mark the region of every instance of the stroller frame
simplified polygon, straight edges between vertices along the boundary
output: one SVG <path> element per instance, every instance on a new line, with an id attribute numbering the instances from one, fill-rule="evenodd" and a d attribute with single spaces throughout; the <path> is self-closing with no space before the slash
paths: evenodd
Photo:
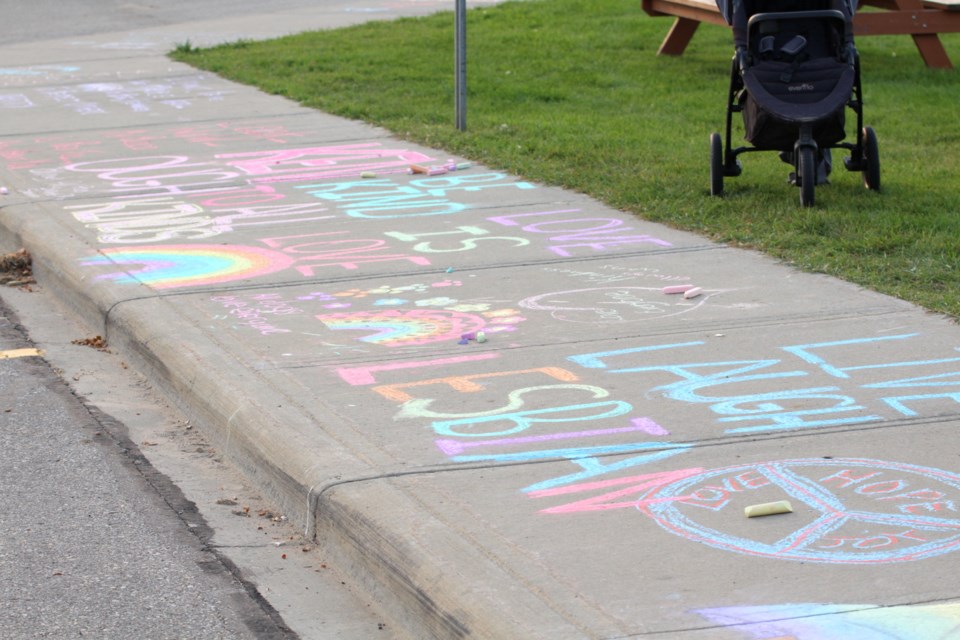
<path id="1" fill-rule="evenodd" d="M 794 165 L 789 181 L 800 189 L 801 206 L 814 206 L 816 183 L 825 181 L 830 165 L 829 149 L 842 149 L 850 151 L 850 156 L 843 159 L 846 170 L 862 172 L 864 186 L 877 192 L 880 187 L 880 165 L 876 134 L 872 128 L 864 126 L 860 60 L 852 36 L 852 16 L 835 9 L 756 13 L 744 21 L 742 15 L 732 16 L 731 3 L 744 0 L 718 0 L 726 18 L 734 27 L 736 47 L 732 63 L 726 110 L 725 139 L 716 133 L 711 134 L 711 195 L 723 195 L 723 178 L 739 176 L 743 171 L 739 155 L 759 151 L 779 151 L 781 158 Z M 762 32 L 764 23 L 780 25 L 792 21 L 829 21 L 841 25 L 844 41 L 839 47 L 838 71 L 844 74 L 852 73 L 852 84 L 848 75 L 824 101 L 825 105 L 822 110 L 813 109 L 811 114 L 794 113 L 784 117 L 789 130 L 798 132 L 791 146 L 780 136 L 777 140 L 733 147 L 733 113 L 743 113 L 749 92 L 744 77 L 754 64 L 757 48 L 751 37 Z M 842 112 L 839 121 L 840 131 L 818 136 L 826 113 L 834 116 L 848 107 L 856 114 L 856 138 L 854 142 L 844 141 Z M 759 94 L 773 102 L 778 101 L 754 80 L 752 84 Z M 841 65 L 849 66 L 849 70 L 839 69 Z M 793 66 L 793 72 L 800 66 L 799 62 Z"/>

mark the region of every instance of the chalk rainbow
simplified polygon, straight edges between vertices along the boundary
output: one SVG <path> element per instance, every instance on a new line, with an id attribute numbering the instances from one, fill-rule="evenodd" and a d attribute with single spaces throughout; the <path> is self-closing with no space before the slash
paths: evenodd
<path id="1" fill-rule="evenodd" d="M 286 269 L 294 260 L 285 254 L 267 249 L 238 245 L 160 245 L 162 246 L 124 247 L 101 249 L 98 255 L 85 258 L 80 263 L 85 266 L 142 265 L 141 268 L 103 274 L 96 279 L 108 279 L 118 283 L 140 283 L 159 289 L 191 287 L 215 284 L 256 277 Z"/>
<path id="2" fill-rule="evenodd" d="M 364 331 L 369 333 L 358 339 L 364 342 L 386 346 L 405 346 L 418 345 L 447 340 L 458 340 L 462 334 L 482 329 L 486 322 L 480 317 L 466 313 L 442 310 L 385 310 L 373 312 L 352 312 L 318 315 L 317 318 L 332 330 Z"/>

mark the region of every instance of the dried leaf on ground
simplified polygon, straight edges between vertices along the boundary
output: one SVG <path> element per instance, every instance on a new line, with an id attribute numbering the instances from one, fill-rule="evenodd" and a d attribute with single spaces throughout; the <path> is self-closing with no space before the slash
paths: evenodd
<path id="1" fill-rule="evenodd" d="M 72 340 L 71 343 L 76 345 L 89 346 L 101 350 L 107 350 L 107 341 L 102 337 L 98 335 L 90 338 Z"/>
<path id="2" fill-rule="evenodd" d="M 32 262 L 30 254 L 24 249 L 21 249 L 16 252 L 0 255 L 0 283 L 9 286 L 23 286 L 35 283 L 32 272 Z"/>

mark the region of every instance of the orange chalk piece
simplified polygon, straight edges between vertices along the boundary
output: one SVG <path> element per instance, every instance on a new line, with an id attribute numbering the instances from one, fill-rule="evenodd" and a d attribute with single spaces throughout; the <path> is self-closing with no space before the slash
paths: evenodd
<path id="1" fill-rule="evenodd" d="M 784 500 L 774 502 L 751 505 L 746 507 L 744 511 L 747 518 L 758 517 L 793 512 L 792 506 L 789 501 Z"/>

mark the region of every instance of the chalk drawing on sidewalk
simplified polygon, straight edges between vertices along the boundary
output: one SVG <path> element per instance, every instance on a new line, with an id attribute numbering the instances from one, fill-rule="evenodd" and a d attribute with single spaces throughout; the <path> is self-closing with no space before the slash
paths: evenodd
<path id="1" fill-rule="evenodd" d="M 102 115 L 119 112 L 152 113 L 167 109 L 179 111 L 200 103 L 220 102 L 233 92 L 225 86 L 216 86 L 215 76 L 207 74 L 192 74 L 192 75 L 162 79 L 80 83 L 82 84 L 40 87 L 17 94 L 5 94 L 8 99 L 0 99 L 0 108 L 28 108 L 54 105 L 80 116 Z"/>
<path id="2" fill-rule="evenodd" d="M 743 637 L 758 640 L 769 640 L 791 638 L 798 640 L 821 640 L 825 638 L 847 638 L 861 640 L 911 640 L 916 638 L 939 639 L 957 638 L 960 633 L 960 604 L 941 604 L 892 607 L 860 604 L 790 603 L 774 605 L 725 607 L 694 610 L 702 617 L 727 629 L 733 628 L 743 632 Z"/>
<path id="3" fill-rule="evenodd" d="M 336 331 L 360 331 L 368 334 L 359 338 L 362 342 L 390 347 L 421 345 L 436 342 L 456 340 L 464 333 L 482 329 L 486 323 L 477 315 L 439 310 L 404 310 L 394 309 L 372 312 L 352 312 L 320 315 L 316 317 L 329 329 Z"/>
<path id="4" fill-rule="evenodd" d="M 518 325 L 526 320 L 517 309 L 503 306 L 504 302 L 487 299 L 463 299 L 437 294 L 443 292 L 455 293 L 463 282 L 441 278 L 408 284 L 386 284 L 365 288 L 356 287 L 321 290 L 312 287 L 286 292 L 235 292 L 209 298 L 228 312 L 214 316 L 214 320 L 228 323 L 235 330 L 255 330 L 263 336 L 294 333 L 302 335 L 312 347 L 343 349 L 345 342 L 352 343 L 355 350 L 366 351 L 364 345 L 372 348 L 417 346 L 444 341 L 455 343 L 465 334 L 482 330 L 489 335 L 514 331 Z"/>
<path id="5" fill-rule="evenodd" d="M 589 288 L 547 293 L 527 298 L 519 302 L 520 307 L 537 311 L 549 311 L 552 317 L 563 322 L 597 324 L 616 324 L 645 321 L 676 316 L 693 311 L 704 305 L 711 296 L 720 292 L 710 291 L 694 299 L 685 299 L 681 296 L 665 296 L 659 288 L 622 286 Z"/>
<path id="6" fill-rule="evenodd" d="M 10 93 L 8 94 L 0 94 L 0 109 L 25 109 L 34 107 L 34 103 L 27 95 L 20 93 Z"/>
<path id="7" fill-rule="evenodd" d="M 320 315 L 316 316 L 328 329 L 336 331 L 360 331 L 368 334 L 359 338 L 362 342 L 390 347 L 413 346 L 446 341 L 457 341 L 465 334 L 482 330 L 490 333 L 513 331 L 515 323 L 524 320 L 512 310 L 499 310 L 485 313 L 481 315 L 442 309 L 385 309 L 374 311 L 355 311 Z"/>
<path id="8" fill-rule="evenodd" d="M 921 560 L 956 550 L 960 545 L 960 520 L 957 516 L 956 498 L 960 497 L 960 476 L 940 469 L 867 459 L 798 459 L 755 464 L 741 465 L 694 473 L 654 488 L 635 502 L 636 508 L 673 534 L 721 549 L 766 558 L 840 564 L 878 564 Z M 742 517 L 745 504 L 765 502 L 774 497 L 790 499 L 796 513 L 759 523 Z"/>
<path id="9" fill-rule="evenodd" d="M 294 259 L 280 252 L 254 247 L 234 245 L 171 245 L 158 247 L 127 247 L 112 249 L 102 249 L 98 255 L 87 257 L 80 263 L 85 266 L 141 265 L 136 269 L 98 275 L 97 280 L 112 280 L 118 283 L 141 283 L 160 289 L 217 284 L 260 276 L 285 269 L 293 263 Z"/>

